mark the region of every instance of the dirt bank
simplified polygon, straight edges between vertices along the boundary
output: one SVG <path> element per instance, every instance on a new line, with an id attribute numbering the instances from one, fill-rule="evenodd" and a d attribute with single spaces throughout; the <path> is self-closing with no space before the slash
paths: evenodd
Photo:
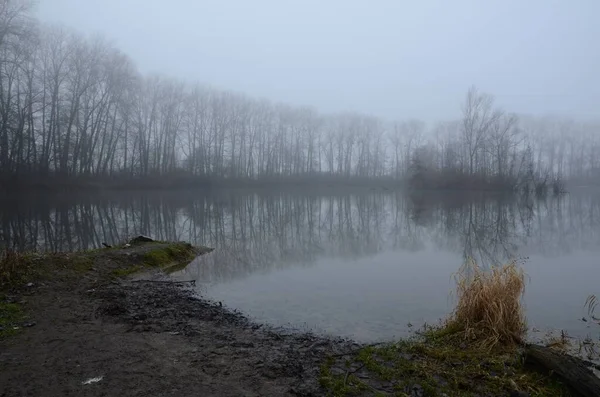
<path id="1" fill-rule="evenodd" d="M 140 280 L 116 278 L 110 275 L 122 275 L 141 268 L 138 263 L 143 259 L 164 257 L 164 251 L 169 245 L 133 246 L 126 251 L 108 250 L 96 252 L 84 260 L 78 260 L 79 271 L 72 270 L 73 256 L 62 259 L 66 266 L 49 274 L 47 269 L 34 282 L 4 294 L 3 301 L 20 303 L 29 316 L 11 326 L 23 327 L 17 334 L 0 340 L 0 396 L 251 396 L 324 395 L 318 384 L 320 365 L 328 354 L 338 354 L 358 347 L 350 342 L 322 338 L 307 334 L 293 335 L 275 331 L 253 324 L 242 316 L 196 296 L 183 284 L 175 284 L 168 281 L 160 270 L 153 269 Z"/>

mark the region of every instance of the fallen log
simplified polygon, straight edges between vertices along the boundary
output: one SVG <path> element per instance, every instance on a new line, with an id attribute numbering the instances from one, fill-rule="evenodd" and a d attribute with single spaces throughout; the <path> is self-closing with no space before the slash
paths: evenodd
<path id="1" fill-rule="evenodd" d="M 564 354 L 543 346 L 532 344 L 525 347 L 526 361 L 540 366 L 559 376 L 565 383 L 584 397 L 596 397 L 600 396 L 600 378 L 598 378 L 584 361 L 568 354 Z"/>

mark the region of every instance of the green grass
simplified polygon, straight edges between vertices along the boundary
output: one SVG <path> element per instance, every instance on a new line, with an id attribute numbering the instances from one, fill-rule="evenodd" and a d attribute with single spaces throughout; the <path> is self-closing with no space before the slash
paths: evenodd
<path id="1" fill-rule="evenodd" d="M 9 288 L 17 288 L 27 282 L 58 277 L 60 272 L 60 277 L 78 277 L 96 267 L 100 272 L 104 272 L 106 260 L 110 262 L 108 271 L 112 276 L 123 277 L 150 268 L 182 267 L 195 258 L 197 254 L 209 252 L 212 250 L 205 247 L 196 248 L 188 243 L 178 242 L 174 243 L 161 242 L 145 243 L 154 246 L 139 255 L 126 256 L 120 255 L 123 251 L 117 247 L 78 252 L 64 253 L 20 253 L 12 251 L 5 251 L 0 254 L 0 291 Z M 95 266 L 98 261 L 99 265 Z"/>
<path id="2" fill-rule="evenodd" d="M 184 268 L 190 261 L 194 259 L 199 252 L 207 252 L 211 250 L 203 247 L 199 249 L 195 248 L 189 243 L 177 242 L 179 243 L 159 243 L 162 244 L 169 244 L 163 247 L 157 246 L 156 248 L 141 255 L 139 262 L 135 265 L 112 270 L 112 275 L 116 277 L 123 277 L 140 272 L 149 268 L 160 268 L 169 271 L 175 268 Z"/>
<path id="3" fill-rule="evenodd" d="M 35 257 L 33 253 L 22 253 L 8 249 L 6 250 L 0 251 L 0 286 L 11 284 L 19 284 L 24 282 L 30 275 L 32 261 Z"/>
<path id="4" fill-rule="evenodd" d="M 454 334 L 445 334 L 443 328 L 429 331 L 417 338 L 375 347 L 366 347 L 351 356 L 336 360 L 331 357 L 321 368 L 321 383 L 331 396 L 376 395 L 382 392 L 382 385 L 393 388 L 396 396 L 408 396 L 407 391 L 414 385 L 419 385 L 427 396 L 459 396 L 506 395 L 514 390 L 526 391 L 531 397 L 552 396 L 570 396 L 568 389 L 557 380 L 531 370 L 525 367 L 520 353 L 514 349 L 488 351 L 477 346 L 458 345 Z M 350 368 L 360 368 L 369 377 L 361 380 Z M 334 367 L 338 373 L 334 375 Z M 346 371 L 340 374 L 340 369 Z"/>
<path id="5" fill-rule="evenodd" d="M 21 305 L 14 303 L 5 303 L 5 297 L 0 296 L 0 340 L 8 337 L 14 335 L 20 331 L 20 327 L 17 328 L 17 324 L 25 319 L 25 316 L 23 311 Z"/>
<path id="6" fill-rule="evenodd" d="M 112 270 L 111 274 L 116 277 L 124 277 L 140 272 L 144 270 L 144 266 L 140 265 L 135 265 L 130 267 L 120 268 Z"/>

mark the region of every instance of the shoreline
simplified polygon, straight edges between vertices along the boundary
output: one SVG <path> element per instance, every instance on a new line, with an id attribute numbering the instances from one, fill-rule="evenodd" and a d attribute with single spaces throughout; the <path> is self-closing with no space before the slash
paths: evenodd
<path id="1" fill-rule="evenodd" d="M 0 396 L 34 395 L 56 396 L 71 395 L 148 395 L 288 396 L 399 395 L 417 396 L 442 395 L 447 388 L 455 388 L 440 356 L 446 347 L 433 344 L 411 344 L 405 341 L 387 344 L 367 345 L 350 340 L 303 332 L 287 331 L 256 323 L 244 315 L 196 294 L 186 283 L 173 281 L 165 274 L 165 269 L 188 262 L 196 255 L 208 254 L 211 250 L 180 243 L 143 242 L 127 248 L 98 249 L 85 253 L 48 254 L 35 256 L 25 278 L 0 290 L 0 302 L 20 305 L 24 311 L 15 334 L 0 336 Z M 488 368 L 471 368 L 471 358 L 464 350 L 454 358 L 465 365 L 458 373 L 465 376 L 456 386 L 484 394 L 490 390 L 502 391 L 500 395 L 512 395 L 508 381 L 520 369 L 514 364 L 494 367 L 498 363 L 490 358 Z M 524 372 L 539 387 L 563 388 L 560 384 L 533 373 Z M 475 373 L 483 378 L 468 379 Z M 390 373 L 390 367 L 402 372 Z M 444 352 L 452 357 L 458 352 Z"/>
<path id="2" fill-rule="evenodd" d="M 40 395 L 48 396 L 81 395 L 128 395 L 137 396 L 168 395 L 263 396 L 324 395 L 319 382 L 322 362 L 330 355 L 349 353 L 363 346 L 351 341 L 314 335 L 310 333 L 286 332 L 253 322 L 243 315 L 197 295 L 183 283 L 171 281 L 163 270 L 167 264 L 136 265 L 140 258 L 139 251 L 145 249 L 146 245 L 124 249 L 103 249 L 92 251 L 95 264 L 79 263 L 85 269 L 60 269 L 13 288 L 0 290 L 0 303 L 22 306 L 23 317 L 13 324 L 20 328 L 16 333 L 0 337 L 0 396 Z M 152 257 L 171 245 L 159 245 L 143 254 Z M 63 254 L 58 260 L 73 260 L 77 255 Z M 115 264 L 123 259 L 128 263 Z M 200 249 L 203 254 L 211 251 Z"/>

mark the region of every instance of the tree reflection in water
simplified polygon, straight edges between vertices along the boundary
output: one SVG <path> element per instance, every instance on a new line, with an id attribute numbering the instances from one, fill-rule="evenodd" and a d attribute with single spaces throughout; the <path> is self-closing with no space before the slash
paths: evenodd
<path id="1" fill-rule="evenodd" d="M 486 266 L 519 256 L 535 254 L 557 256 L 576 250 L 597 250 L 600 245 L 600 197 L 589 194 L 572 194 L 560 198 L 541 201 L 520 201 L 499 196 L 481 195 L 467 197 L 463 195 L 442 193 L 409 195 L 389 192 L 331 193 L 263 192 L 257 193 L 153 193 L 141 192 L 104 195 L 80 195 L 65 197 L 23 197 L 3 199 L 0 211 L 0 244 L 20 250 L 69 251 L 100 247 L 102 242 L 114 244 L 141 233 L 163 240 L 184 240 L 216 247 L 216 252 L 202 259 L 202 266 L 189 267 L 196 277 L 212 281 L 229 280 L 288 266 L 309 266 L 317 260 L 329 257 L 346 258 L 368 257 L 383 251 L 404 251 L 413 252 L 430 249 L 460 253 L 463 258 L 472 257 Z"/>

